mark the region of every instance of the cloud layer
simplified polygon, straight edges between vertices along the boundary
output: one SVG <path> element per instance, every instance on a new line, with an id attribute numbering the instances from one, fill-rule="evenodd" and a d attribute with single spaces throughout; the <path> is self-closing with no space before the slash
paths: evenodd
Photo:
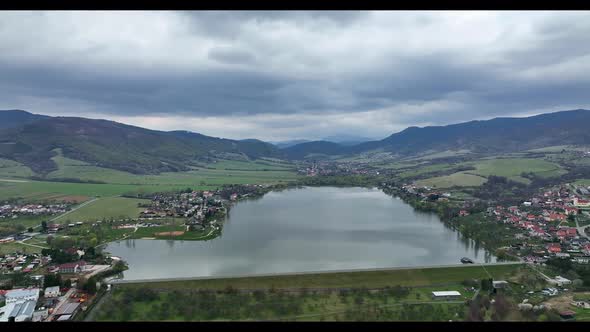
<path id="1" fill-rule="evenodd" d="M 18 108 L 49 115 L 74 115 L 109 119 L 156 129 L 185 129 L 220 137 L 280 140 L 301 138 L 314 139 L 337 134 L 383 137 L 408 126 L 450 123 L 501 116 L 524 115 L 575 108 L 589 108 L 590 73 L 590 12 L 584 12 L 268 12 L 167 12 L 2 12 L 0 19 L 0 109 Z"/>

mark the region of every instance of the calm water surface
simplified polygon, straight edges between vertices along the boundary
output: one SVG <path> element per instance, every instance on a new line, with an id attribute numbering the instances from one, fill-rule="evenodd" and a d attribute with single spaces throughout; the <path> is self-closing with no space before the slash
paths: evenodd
<path id="1" fill-rule="evenodd" d="M 124 278 L 128 280 L 138 279 L 219 276 L 272 273 L 435 265 L 458 264 L 461 257 L 467 256 L 478 262 L 494 262 L 495 258 L 472 241 L 465 239 L 457 232 L 446 227 L 435 214 L 417 212 L 402 200 L 386 195 L 379 189 L 320 187 L 306 187 L 270 193 L 259 199 L 239 202 L 231 208 L 221 237 L 206 242 L 159 240 L 126 240 L 109 244 L 106 250 L 128 262 L 130 269 L 124 272 Z"/>

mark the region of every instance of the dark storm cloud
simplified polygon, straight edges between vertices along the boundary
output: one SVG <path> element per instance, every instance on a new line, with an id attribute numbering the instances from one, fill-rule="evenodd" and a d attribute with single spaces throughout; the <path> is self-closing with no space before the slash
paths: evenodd
<path id="1" fill-rule="evenodd" d="M 376 136 L 384 136 L 410 125 L 441 124 L 493 117 L 590 106 L 587 97 L 590 81 L 584 74 L 590 70 L 590 15 L 586 13 L 556 13 L 334 12 L 247 11 L 240 12 L 26 13 L 0 13 L 0 99 L 4 101 L 0 109 L 21 108 L 44 114 L 92 114 L 165 129 L 189 129 L 213 134 L 221 128 L 235 137 L 275 138 L 281 129 L 287 131 L 281 138 L 316 138 L 343 133 Z"/>

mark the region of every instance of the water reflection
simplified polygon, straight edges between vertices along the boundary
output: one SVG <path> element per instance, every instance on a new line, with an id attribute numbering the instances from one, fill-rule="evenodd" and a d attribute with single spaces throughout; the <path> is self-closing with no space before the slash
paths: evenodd
<path id="1" fill-rule="evenodd" d="M 480 247 L 440 221 L 435 214 L 414 211 L 412 207 L 397 199 L 393 199 L 377 189 L 354 188 L 313 187 L 269 193 L 263 197 L 240 202 L 232 206 L 221 237 L 205 242 L 167 240 L 163 241 L 145 240 L 109 244 L 107 251 L 124 258 L 129 264 L 130 269 L 125 272 L 125 278 L 132 279 L 207 276 L 348 269 L 457 264 L 462 256 L 478 258 Z M 487 263 L 495 258 L 491 255 L 483 255 Z"/>

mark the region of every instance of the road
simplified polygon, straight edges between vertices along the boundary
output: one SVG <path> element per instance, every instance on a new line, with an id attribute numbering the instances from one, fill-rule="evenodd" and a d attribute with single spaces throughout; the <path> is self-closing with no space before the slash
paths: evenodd
<path id="1" fill-rule="evenodd" d="M 75 208 L 60 215 L 48 221 L 51 222 L 52 222 L 65 216 L 81 208 L 98 200 L 99 200 L 99 198 L 95 198 L 91 200 L 83 203 L 81 204 Z M 39 226 L 36 227 L 40 227 L 40 224 Z"/>
<path id="2" fill-rule="evenodd" d="M 590 240 L 590 236 L 589 236 L 585 233 L 585 229 L 589 227 L 590 227 L 590 225 L 583 226 L 579 226 L 579 224 L 576 217 L 576 226 L 577 230 L 580 235 L 581 236 L 585 237 L 585 238 Z"/>
<path id="3" fill-rule="evenodd" d="M 51 322 L 59 308 L 66 303 L 68 303 L 68 301 L 71 296 L 75 291 L 75 288 L 70 288 L 63 296 L 59 297 L 59 301 L 52 312 L 52 314 L 50 314 L 46 320 L 47 321 Z"/>
<path id="4" fill-rule="evenodd" d="M 496 266 L 499 265 L 517 265 L 526 264 L 523 262 L 497 262 L 499 263 L 476 264 L 461 264 L 445 265 L 423 266 L 388 268 L 358 269 L 339 270 L 317 271 L 298 272 L 286 273 L 257 274 L 245 275 L 222 275 L 218 276 L 196 277 L 174 278 L 147 279 L 127 280 L 112 280 L 113 284 L 137 283 L 158 282 L 179 281 L 202 280 L 215 279 L 238 278 L 259 277 L 282 276 L 304 275 L 313 274 L 324 274 L 348 272 L 360 272 L 383 271 L 408 270 L 416 269 L 435 268 L 466 267 Z"/>

